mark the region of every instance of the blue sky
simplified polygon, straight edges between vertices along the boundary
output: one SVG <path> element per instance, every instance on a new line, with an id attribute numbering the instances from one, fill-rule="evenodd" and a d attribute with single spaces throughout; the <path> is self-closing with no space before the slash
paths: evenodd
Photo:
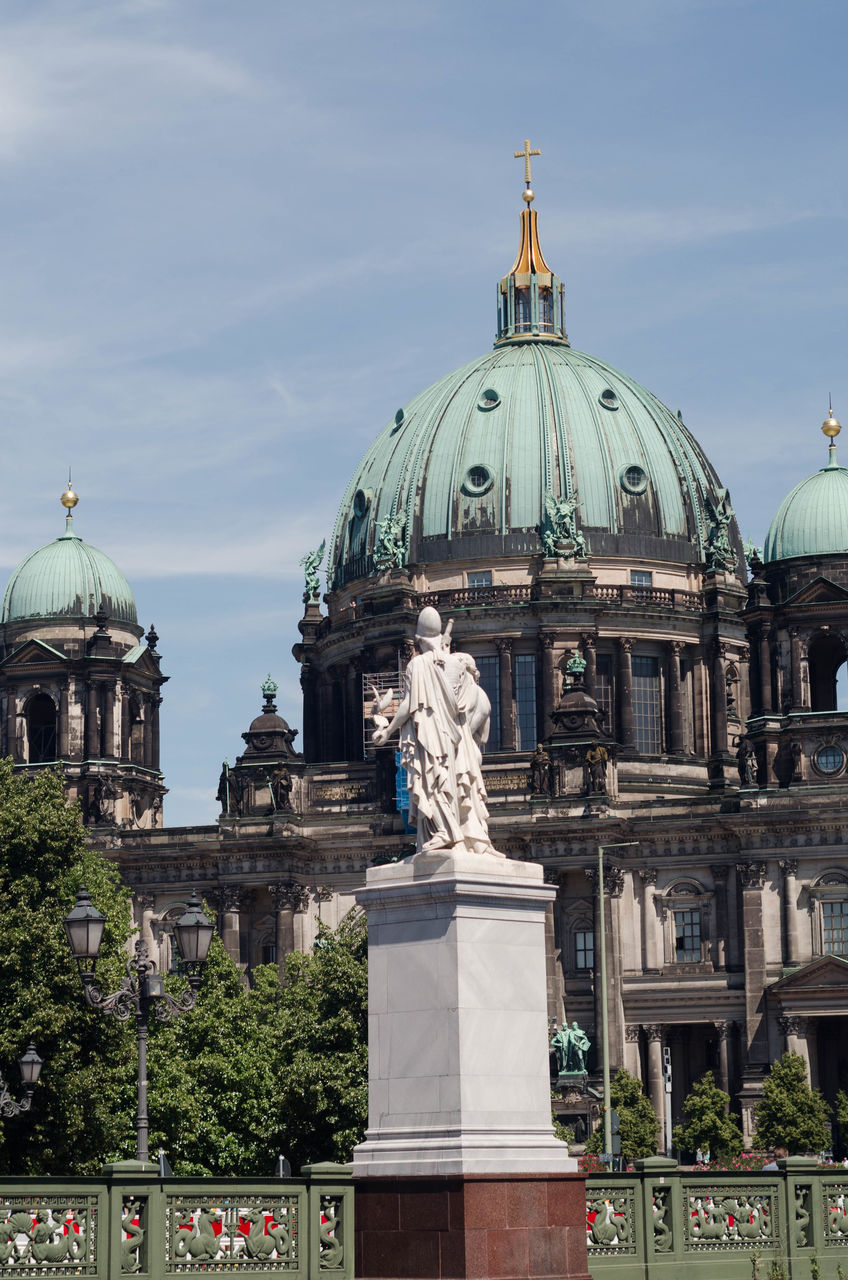
<path id="1" fill-rule="evenodd" d="M 348 475 L 375 434 L 419 389 L 488 349 L 494 330 L 494 283 L 513 261 L 523 168 L 511 155 L 527 137 L 542 150 L 533 178 L 545 255 L 565 281 L 571 342 L 635 376 L 684 417 L 729 486 L 743 531 L 761 543 L 772 512 L 791 485 L 827 460 L 820 426 L 830 393 L 848 427 L 846 360 L 846 103 L 840 76 L 848 25 L 845 3 L 724 0 L 538 0 L 533 5 L 432 0 L 284 3 L 279 0 L 6 0 L 0 21 L 0 383 L 6 466 L 0 570 L 5 578 L 23 555 L 62 531 L 58 495 L 73 464 L 78 533 L 113 557 L 133 583 L 143 624 L 156 623 L 167 673 L 162 730 L 168 824 L 213 821 L 220 760 L 236 756 L 268 670 L 280 681 L 280 710 L 299 727 L 299 671 L 290 654 L 301 609 L 301 555 L 329 534 Z"/>

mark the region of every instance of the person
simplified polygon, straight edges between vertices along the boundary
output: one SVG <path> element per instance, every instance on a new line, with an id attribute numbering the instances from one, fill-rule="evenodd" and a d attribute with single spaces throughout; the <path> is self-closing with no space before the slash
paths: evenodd
<path id="1" fill-rule="evenodd" d="M 479 682 L 479 672 L 471 654 L 449 652 L 451 622 L 443 635 L 441 619 L 436 609 L 428 605 L 419 615 L 415 638 L 421 651 L 410 660 L 405 671 L 404 695 L 392 722 L 384 724 L 385 717 L 373 716 L 377 727 L 371 736 L 374 746 L 382 746 L 399 729 L 401 761 L 407 772 L 410 801 L 409 821 L 417 826 L 416 853 L 428 853 L 456 848 L 479 853 L 495 853 L 488 834 L 488 813 L 482 773 L 482 747 L 488 739 L 491 705 Z"/>

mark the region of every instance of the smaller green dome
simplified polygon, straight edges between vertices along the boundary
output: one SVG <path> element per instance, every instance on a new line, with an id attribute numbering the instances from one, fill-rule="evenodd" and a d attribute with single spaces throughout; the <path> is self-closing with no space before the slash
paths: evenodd
<path id="1" fill-rule="evenodd" d="M 831 446 L 829 464 L 796 485 L 784 499 L 771 523 L 765 541 L 763 562 L 771 562 L 789 558 L 828 554 L 848 554 L 848 469 L 836 464 L 835 449 Z"/>
<path id="2" fill-rule="evenodd" d="M 88 619 L 96 613 L 102 602 L 110 620 L 137 626 L 137 611 L 131 589 L 125 577 L 110 558 L 81 539 L 73 530 L 72 516 L 67 515 L 65 534 L 30 554 L 17 568 L 8 582 L 0 611 L 0 624 L 44 618 L 63 618 Z"/>

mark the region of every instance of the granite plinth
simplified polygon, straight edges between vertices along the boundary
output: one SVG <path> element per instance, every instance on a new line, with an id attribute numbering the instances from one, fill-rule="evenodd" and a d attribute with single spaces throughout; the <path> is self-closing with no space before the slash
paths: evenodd
<path id="1" fill-rule="evenodd" d="M 572 1173 L 577 1167 L 566 1146 L 552 1135 L 544 938 L 545 909 L 556 893 L 543 883 L 540 867 L 496 856 L 453 852 L 415 856 L 402 863 L 371 869 L 357 899 L 366 909 L 369 929 L 369 1128 L 354 1154 L 354 1177 L 406 1177 L 463 1174 Z"/>
<path id="2" fill-rule="evenodd" d="M 587 1262 L 585 1180 L 581 1174 L 541 1176 L 519 1175 L 496 1177 L 468 1176 L 404 1179 L 367 1178 L 355 1184 L 355 1275 L 362 1280 L 520 1280 L 590 1280 Z"/>

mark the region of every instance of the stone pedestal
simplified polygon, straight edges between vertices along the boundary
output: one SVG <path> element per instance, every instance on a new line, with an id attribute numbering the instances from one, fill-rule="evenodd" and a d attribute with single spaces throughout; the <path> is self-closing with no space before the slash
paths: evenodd
<path id="1" fill-rule="evenodd" d="M 552 1136 L 544 941 L 545 909 L 556 891 L 543 883 L 541 867 L 489 855 L 449 853 L 415 856 L 402 863 L 371 869 L 357 899 L 367 910 L 369 932 L 369 1125 L 364 1142 L 355 1149 L 357 1274 L 363 1280 L 410 1280 L 414 1277 L 586 1278 L 585 1183 L 565 1145 Z"/>
<path id="2" fill-rule="evenodd" d="M 382 1277 L 397 1280 L 535 1280 L 591 1280 L 587 1264 L 585 1182 L 583 1176 L 566 1174 L 404 1179 L 368 1178 L 356 1184 L 355 1275 L 362 1278 Z"/>

